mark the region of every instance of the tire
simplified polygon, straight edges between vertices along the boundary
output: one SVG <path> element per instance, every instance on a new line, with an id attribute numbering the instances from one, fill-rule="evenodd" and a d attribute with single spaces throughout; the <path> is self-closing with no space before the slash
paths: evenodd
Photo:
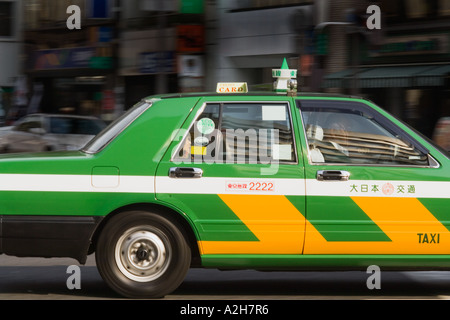
<path id="1" fill-rule="evenodd" d="M 143 211 L 128 211 L 113 217 L 108 221 L 99 238 L 96 251 L 96 263 L 100 274 L 109 287 L 121 295 L 130 298 L 161 298 L 175 290 L 183 281 L 190 266 L 191 258 L 190 248 L 181 230 L 175 223 L 159 214 Z"/>

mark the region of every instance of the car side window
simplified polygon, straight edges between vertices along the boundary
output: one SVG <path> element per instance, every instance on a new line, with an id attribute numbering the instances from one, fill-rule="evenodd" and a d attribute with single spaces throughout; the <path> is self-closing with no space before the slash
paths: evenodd
<path id="1" fill-rule="evenodd" d="M 73 120 L 69 119 L 70 118 L 51 117 L 50 120 L 50 132 L 54 134 L 69 134 L 73 133 Z"/>
<path id="2" fill-rule="evenodd" d="M 296 161 L 291 120 L 288 103 L 215 103 L 207 104 L 202 112 L 193 123 L 174 160 L 188 159 L 192 161 L 227 163 L 267 164 L 274 161 L 285 162 L 291 162 Z"/>
<path id="3" fill-rule="evenodd" d="M 420 150 L 395 126 L 389 123 L 388 120 L 360 104 L 352 103 L 342 103 L 313 101 L 315 102 L 301 102 L 301 112 L 309 150 L 310 162 L 315 163 L 333 163 L 383 165 L 401 165 L 424 166 L 428 165 L 428 156 Z"/>

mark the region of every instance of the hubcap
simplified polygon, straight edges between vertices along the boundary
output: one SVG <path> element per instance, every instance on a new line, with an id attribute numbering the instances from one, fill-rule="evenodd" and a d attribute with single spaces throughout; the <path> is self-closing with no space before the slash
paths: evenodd
<path id="1" fill-rule="evenodd" d="M 170 253 L 167 251 L 164 239 L 149 228 L 138 227 L 130 229 L 124 233 L 117 243 L 115 250 L 115 260 L 118 267 L 123 274 L 129 279 L 140 282 L 146 282 L 154 280 L 161 276 L 167 268 L 170 260 Z"/>

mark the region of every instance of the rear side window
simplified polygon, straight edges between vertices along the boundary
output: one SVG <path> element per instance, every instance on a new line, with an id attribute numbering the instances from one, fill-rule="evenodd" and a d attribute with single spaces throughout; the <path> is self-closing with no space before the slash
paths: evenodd
<path id="1" fill-rule="evenodd" d="M 301 101 L 300 108 L 308 144 L 311 163 L 331 163 L 385 165 L 401 165 L 424 166 L 428 165 L 428 158 L 425 151 L 410 137 L 387 119 L 375 111 L 360 103 L 340 101 Z"/>
<path id="2" fill-rule="evenodd" d="M 296 162 L 291 119 L 288 103 L 281 102 L 279 103 L 214 103 L 206 104 L 203 111 L 192 124 L 173 161 L 182 161 L 228 163 L 267 164 L 274 161 L 285 162 Z"/>

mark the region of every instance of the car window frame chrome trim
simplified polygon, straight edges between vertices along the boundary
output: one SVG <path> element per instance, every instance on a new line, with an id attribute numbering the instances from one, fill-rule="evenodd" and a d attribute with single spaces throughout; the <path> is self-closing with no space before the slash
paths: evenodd
<path id="1" fill-rule="evenodd" d="M 133 123 L 144 113 L 151 107 L 156 100 L 154 99 L 143 99 L 138 102 L 139 103 L 143 103 L 148 105 L 127 123 L 127 125 L 125 126 L 106 142 L 100 148 L 95 151 L 90 151 L 86 149 L 86 145 L 87 147 L 91 142 L 91 141 L 87 143 L 84 147 L 79 150 L 85 153 L 92 155 L 97 154 L 102 151 L 114 140 L 123 132 Z M 108 131 L 113 129 L 119 122 L 114 125 L 112 123 L 111 126 L 112 127 L 108 126 L 104 129 Z M 126 112 L 121 116 L 125 116 L 126 113 L 131 112 L 132 112 L 133 107 Z M 118 120 L 119 118 L 115 119 Z"/>

